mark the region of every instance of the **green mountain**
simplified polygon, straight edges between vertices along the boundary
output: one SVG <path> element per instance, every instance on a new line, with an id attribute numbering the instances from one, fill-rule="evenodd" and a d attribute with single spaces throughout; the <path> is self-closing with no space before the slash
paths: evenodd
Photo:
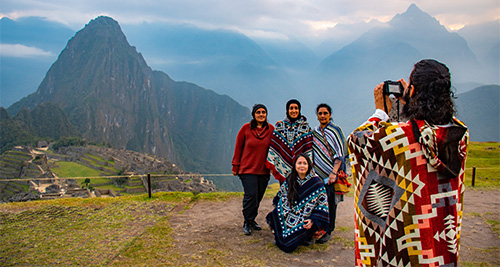
<path id="1" fill-rule="evenodd" d="M 12 118 L 2 106 L 0 109 L 0 154 L 11 149 L 15 146 L 36 146 L 38 141 L 44 140 L 45 141 L 58 140 L 64 137 L 73 137 L 78 138 L 79 134 L 75 126 L 69 120 L 65 112 L 55 104 L 51 103 L 42 103 L 31 110 L 24 108 Z"/>
<path id="2" fill-rule="evenodd" d="M 229 173 L 235 137 L 242 124 L 250 119 L 249 110 L 225 95 L 220 95 L 191 83 L 174 81 L 165 73 L 152 70 L 134 47 L 130 46 L 118 23 L 109 17 L 98 17 L 90 22 L 72 38 L 51 67 L 36 92 L 13 104 L 8 110 L 10 114 L 17 114 L 23 108 L 32 109 L 41 103 L 54 102 L 65 111 L 72 124 L 76 126 L 81 136 L 90 142 L 106 142 L 117 148 L 124 148 L 140 152 L 150 153 L 167 158 L 185 170 L 206 173 Z"/>
<path id="3" fill-rule="evenodd" d="M 43 103 L 35 107 L 32 111 L 25 108 L 20 111 L 14 118 L 23 128 L 28 130 L 31 133 L 42 138 L 47 138 L 57 140 L 63 137 L 78 136 L 79 134 L 76 128 L 69 120 L 65 112 L 53 103 Z"/>
<path id="4" fill-rule="evenodd" d="M 26 129 L 23 128 L 19 122 L 11 118 L 6 110 L 2 107 L 0 107 L 0 154 L 11 149 L 15 146 L 19 145 L 23 145 L 34 144 L 38 139 Z"/>

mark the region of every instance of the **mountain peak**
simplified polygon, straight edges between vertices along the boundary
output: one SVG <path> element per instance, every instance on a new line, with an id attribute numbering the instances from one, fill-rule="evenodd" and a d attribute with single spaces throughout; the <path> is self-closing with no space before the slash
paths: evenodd
<path id="1" fill-rule="evenodd" d="M 104 16 L 99 16 L 88 23 L 80 32 L 88 32 L 92 35 L 85 37 L 104 37 L 102 36 L 111 37 L 116 37 L 122 40 L 126 40 L 126 38 L 122 31 L 120 26 L 117 21 L 116 21 L 110 17 Z"/>
<path id="2" fill-rule="evenodd" d="M 16 103 L 15 108 L 32 107 L 49 102 L 56 103 L 67 115 L 71 123 L 75 125 L 82 137 L 91 142 L 106 142 L 115 147 L 150 153 L 171 159 L 187 169 L 205 173 L 219 173 L 227 169 L 232 155 L 235 134 L 244 122 L 248 121 L 248 110 L 227 96 L 223 96 L 189 83 L 174 82 L 164 72 L 153 72 L 138 52 L 127 41 L 118 23 L 111 18 L 102 16 L 91 21 L 71 39 L 47 73 L 37 92 Z M 61 127 L 50 127 L 57 130 Z"/>
<path id="3" fill-rule="evenodd" d="M 120 28 L 120 27 L 117 21 L 116 21 L 110 17 L 106 16 L 98 16 L 98 17 L 90 21 L 87 25 L 87 27 L 92 26 L 100 26 L 115 27 Z"/>
<path id="4" fill-rule="evenodd" d="M 394 27 L 410 29 L 420 28 L 446 30 L 446 28 L 440 24 L 440 22 L 436 19 L 420 9 L 414 2 L 409 7 L 405 12 L 401 14 L 397 14 L 388 24 Z"/>
<path id="5" fill-rule="evenodd" d="M 414 3 L 412 3 L 407 10 L 406 13 L 426 13 L 424 12 Z"/>

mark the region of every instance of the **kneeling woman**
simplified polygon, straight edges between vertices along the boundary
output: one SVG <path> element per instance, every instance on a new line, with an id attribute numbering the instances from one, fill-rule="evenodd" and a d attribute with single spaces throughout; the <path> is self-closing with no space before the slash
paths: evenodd
<path id="1" fill-rule="evenodd" d="M 306 154 L 301 154 L 296 157 L 292 171 L 280 188 L 273 201 L 275 207 L 273 211 L 267 215 L 266 219 L 275 236 L 275 244 L 282 250 L 286 252 L 293 252 L 298 246 L 311 240 L 314 234 L 319 230 L 328 228 L 329 222 L 329 215 L 327 197 L 323 183 L 319 177 L 310 174 L 312 167 L 311 161 Z"/>

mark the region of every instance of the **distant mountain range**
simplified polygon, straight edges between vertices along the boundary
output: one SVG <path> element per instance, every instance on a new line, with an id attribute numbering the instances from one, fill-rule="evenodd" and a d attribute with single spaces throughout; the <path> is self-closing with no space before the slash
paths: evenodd
<path id="1" fill-rule="evenodd" d="M 204 173 L 227 173 L 230 169 L 235 137 L 241 125 L 250 119 L 250 111 L 227 96 L 220 95 L 191 83 L 174 81 L 165 73 L 152 70 L 137 51 L 128 43 L 117 22 L 108 17 L 99 17 L 88 24 L 72 38 L 51 67 L 36 92 L 13 104 L 8 110 L 10 114 L 21 114 L 24 107 L 33 110 L 45 103 L 55 103 L 66 113 L 69 120 L 78 129 L 78 133 L 90 142 L 106 142 L 117 148 L 121 148 L 158 155 L 167 158 L 186 170 Z M 43 120 L 47 125 L 51 121 Z"/>
<path id="2" fill-rule="evenodd" d="M 499 106 L 500 94 L 500 86 L 496 85 L 490 85 L 488 86 L 483 86 L 459 95 L 456 101 L 457 107 L 457 116 L 469 127 L 470 140 L 475 141 L 480 141 L 484 142 L 493 141 L 500 142 L 500 110 Z"/>
<path id="3" fill-rule="evenodd" d="M 308 47 L 295 39 L 251 39 L 238 32 L 226 30 L 207 30 L 188 25 L 176 25 L 164 23 L 146 23 L 135 25 L 121 25 L 128 39 L 143 55 L 152 68 L 166 73 L 175 80 L 192 82 L 221 94 L 226 94 L 248 108 L 257 103 L 264 103 L 269 107 L 270 122 L 284 118 L 284 105 L 289 98 L 297 98 L 303 102 L 303 112 L 310 120 L 314 119 L 314 107 L 322 100 L 332 104 L 338 112 L 338 123 L 345 128 L 354 128 L 370 111 L 370 89 L 385 79 L 407 78 L 414 62 L 423 58 L 435 58 L 447 64 L 452 72 L 454 85 L 460 93 L 488 84 L 500 84 L 498 61 L 500 20 L 486 24 L 468 26 L 455 33 L 450 33 L 435 19 L 413 4 L 404 12 L 395 16 L 390 22 L 384 23 L 374 21 L 349 25 L 338 25 L 330 31 L 336 34 L 318 47 Z M 21 18 L 14 21 L 4 17 L 0 21 L 2 46 L 18 44 L 31 48 L 39 48 L 42 55 L 29 57 L 12 57 L 3 52 L 1 56 L 2 66 L 0 73 L 1 105 L 6 107 L 35 90 L 47 70 L 74 31 L 61 24 L 50 22 L 42 18 Z M 355 98 L 356 104 L 350 104 L 351 98 L 343 95 L 350 92 L 354 95 L 361 94 Z M 357 38 L 352 33 L 367 30 L 365 34 Z M 344 119 L 346 112 L 355 117 Z M 342 40 L 351 42 L 341 44 Z"/>
<path id="4" fill-rule="evenodd" d="M 483 69 L 477 58 L 468 46 L 466 40 L 456 33 L 451 33 L 434 18 L 419 9 L 416 5 L 412 4 L 406 12 L 397 15 L 382 27 L 373 28 L 348 45 L 333 53 L 322 61 L 317 71 L 316 81 L 317 95 L 322 95 L 324 100 L 334 105 L 339 116 L 335 117 L 340 125 L 351 129 L 363 122 L 372 111 L 373 103 L 372 91 L 375 86 L 385 80 L 397 80 L 401 78 L 407 80 L 414 64 L 418 61 L 425 58 L 434 58 L 446 64 L 450 69 L 452 77 L 452 84 L 458 89 L 458 93 L 462 92 L 460 84 L 472 81 L 478 81 L 479 76 L 486 83 L 499 83 L 498 76 L 485 77 L 482 72 Z M 312 102 L 318 98 L 313 96 Z"/>
<path id="5" fill-rule="evenodd" d="M 414 63 L 423 58 L 435 58 L 449 65 L 452 75 L 452 82 L 457 90 L 458 117 L 471 127 L 471 141 L 500 141 L 498 129 L 490 125 L 498 125 L 498 87 L 480 87 L 489 84 L 500 84 L 498 52 L 500 41 L 499 33 L 500 21 L 467 27 L 457 32 L 450 32 L 436 20 L 412 4 L 407 10 L 386 23 L 372 22 L 357 27 L 366 27 L 367 31 L 351 42 L 342 45 L 334 40 L 326 41 L 318 49 L 309 47 L 294 39 L 255 40 L 235 31 L 202 29 L 189 25 L 154 24 L 122 25 L 123 33 L 117 22 L 105 17 L 95 19 L 77 33 L 63 25 L 40 18 L 9 19 L 4 17 L 0 21 L 2 47 L 0 77 L 1 102 L 13 118 L 25 107 L 32 110 L 42 103 L 55 103 L 62 110 L 81 136 L 93 142 L 107 142 L 115 146 L 167 157 L 189 171 L 228 173 L 236 133 L 241 125 L 250 119 L 249 108 L 256 103 L 265 103 L 269 110 L 269 119 L 272 123 L 285 117 L 285 102 L 291 98 L 298 98 L 302 103 L 302 113 L 307 116 L 312 126 L 318 125 L 313 111 L 319 102 L 332 104 L 334 121 L 341 126 L 346 134 L 364 121 L 373 111 L 372 89 L 379 83 L 388 79 L 407 79 Z M 14 47 L 25 54 L 12 55 L 7 52 Z M 479 96 L 495 100 L 487 105 Z M 326 53 L 330 44 L 332 52 Z M 349 26 L 341 25 L 348 32 Z"/>

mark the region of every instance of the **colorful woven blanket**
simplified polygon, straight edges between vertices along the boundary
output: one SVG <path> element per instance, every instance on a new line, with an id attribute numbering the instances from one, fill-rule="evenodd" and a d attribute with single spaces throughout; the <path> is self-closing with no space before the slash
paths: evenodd
<path id="1" fill-rule="evenodd" d="M 463 183 L 466 153 L 468 141 L 468 131 L 464 124 L 454 118 L 450 125 L 442 126 L 434 126 L 420 120 L 396 124 L 381 122 L 368 122 L 354 131 L 348 138 L 348 143 L 353 171 L 355 195 L 355 248 L 356 266 L 458 266 L 458 261 L 463 211 L 463 193 L 465 189 Z"/>
<path id="2" fill-rule="evenodd" d="M 292 124 L 288 118 L 277 122 L 271 138 L 271 142 L 267 158 L 266 167 L 271 170 L 274 177 L 282 183 L 291 171 L 295 156 L 305 152 L 312 160 L 312 134 L 311 129 L 307 121 L 306 117 L 303 116 Z"/>
<path id="3" fill-rule="evenodd" d="M 313 131 L 313 157 L 315 174 L 324 179 L 328 178 L 333 169 L 334 163 L 333 159 L 343 160 L 348 154 L 345 138 L 341 128 L 331 122 L 323 129 L 319 126 L 315 127 Z"/>
<path id="4" fill-rule="evenodd" d="M 288 182 L 286 181 L 283 183 L 273 201 L 275 209 L 267 215 L 266 219 L 270 227 L 274 232 L 276 244 L 279 248 L 286 252 L 292 252 L 307 239 L 311 238 L 315 232 L 320 228 L 324 229 L 328 227 L 329 223 L 329 213 L 326 192 L 323 183 L 319 177 L 309 175 L 303 180 L 298 180 L 299 184 L 298 195 L 292 207 L 289 205 L 287 197 L 288 193 Z M 313 222 L 313 227 L 308 230 L 303 227 L 305 219 L 311 219 Z"/>

